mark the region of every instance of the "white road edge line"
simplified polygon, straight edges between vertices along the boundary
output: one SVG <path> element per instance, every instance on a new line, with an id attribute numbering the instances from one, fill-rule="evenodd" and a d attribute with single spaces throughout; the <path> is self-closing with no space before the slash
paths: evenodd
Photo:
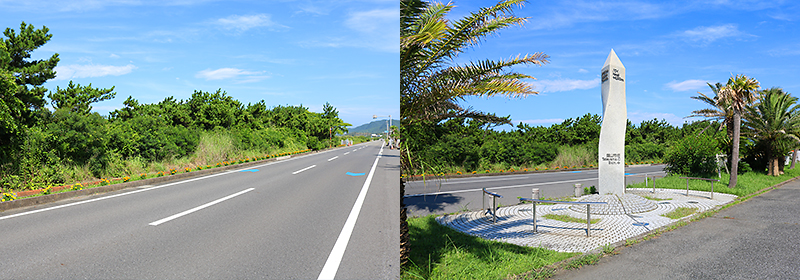
<path id="1" fill-rule="evenodd" d="M 339 157 L 337 156 L 334 157 L 329 159 L 326 161 L 331 161 L 336 159 Z"/>
<path id="2" fill-rule="evenodd" d="M 383 146 L 382 145 L 363 186 L 338 238 L 318 278 L 319 279 L 334 279 L 342 259 L 355 225 L 367 193 L 377 165 L 383 150 Z"/>
<path id="3" fill-rule="evenodd" d="M 598 180 L 598 178 L 589 178 L 585 179 L 580 179 L 570 180 L 551 182 L 538 183 L 517 185 L 494 187 L 485 188 L 488 190 L 493 190 L 513 188 L 526 187 L 532 186 L 547 185 L 563 183 L 579 182 L 584 181 L 594 180 Z M 431 193 L 419 194 L 414 194 L 406 195 L 403 197 L 416 197 L 428 195 L 451 194 L 458 193 L 471 192 L 482 191 L 482 189 L 470 189 L 466 190 L 448 191 Z"/>
<path id="4" fill-rule="evenodd" d="M 148 224 L 154 227 L 161 224 L 172 220 L 189 214 L 200 210 L 229 199 L 240 195 L 248 192 L 254 190 L 254 188 L 250 188 L 236 193 L 213 201 L 199 206 L 185 211 L 168 217 Z"/>
<path id="5" fill-rule="evenodd" d="M 299 173 L 310 169 L 316 167 L 316 165 L 312 165 L 312 166 L 307 167 L 303 169 L 293 172 L 292 174 L 295 175 Z"/>

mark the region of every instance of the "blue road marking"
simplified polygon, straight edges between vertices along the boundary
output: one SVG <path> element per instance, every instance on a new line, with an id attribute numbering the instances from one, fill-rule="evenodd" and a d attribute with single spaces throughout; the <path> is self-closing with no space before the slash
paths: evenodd
<path id="1" fill-rule="evenodd" d="M 631 173 L 624 173 L 624 175 L 634 175 Z"/>
<path id="2" fill-rule="evenodd" d="M 637 222 L 632 224 L 635 226 L 647 226 L 650 224 L 646 222 Z"/>
<path id="3" fill-rule="evenodd" d="M 260 170 L 256 169 L 248 169 L 246 170 L 242 170 L 238 172 L 256 172 Z"/>
<path id="4" fill-rule="evenodd" d="M 580 173 L 583 171 L 573 171 L 570 173 Z"/>
<path id="5" fill-rule="evenodd" d="M 362 176 L 366 174 L 364 173 L 357 173 L 347 172 L 346 175 L 355 176 Z"/>

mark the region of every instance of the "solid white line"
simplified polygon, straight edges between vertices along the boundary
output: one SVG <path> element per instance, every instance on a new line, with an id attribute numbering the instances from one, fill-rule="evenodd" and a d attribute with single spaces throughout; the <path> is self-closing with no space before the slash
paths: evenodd
<path id="1" fill-rule="evenodd" d="M 213 201 L 199 206 L 185 211 L 168 217 L 148 224 L 154 226 L 164 223 L 169 221 L 189 214 L 208 207 L 234 197 L 245 193 L 254 190 L 254 188 L 250 188 L 236 193 Z"/>
<path id="2" fill-rule="evenodd" d="M 313 165 L 308 167 L 307 167 L 303 169 L 293 172 L 292 174 L 295 175 L 299 173 L 315 167 L 317 165 Z"/>
<path id="3" fill-rule="evenodd" d="M 318 278 L 319 279 L 334 279 L 342 259 L 355 225 L 367 193 L 378 162 L 382 155 L 383 147 L 381 147 L 380 151 L 373 164 L 368 176 L 354 205 L 337 240 Z"/>
<path id="4" fill-rule="evenodd" d="M 517 185 L 506 186 L 494 187 L 486 188 L 486 190 L 492 190 L 503 189 L 524 187 L 546 185 L 564 183 L 578 182 L 585 181 L 594 180 L 598 180 L 598 178 L 588 178 L 586 179 L 581 179 L 560 181 L 529 184 Z M 429 195 L 450 194 L 458 193 L 482 191 L 482 189 L 470 189 L 466 190 L 448 191 L 431 193 L 419 194 L 414 194 L 406 195 L 403 197 L 413 197 Z"/>
<path id="5" fill-rule="evenodd" d="M 336 159 L 339 157 L 337 156 L 334 157 L 329 159 L 326 161 L 331 161 Z"/>

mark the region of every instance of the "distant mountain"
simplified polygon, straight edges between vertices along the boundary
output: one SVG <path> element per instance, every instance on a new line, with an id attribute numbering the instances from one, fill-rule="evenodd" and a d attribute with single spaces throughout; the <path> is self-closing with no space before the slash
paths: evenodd
<path id="1" fill-rule="evenodd" d="M 348 134 L 352 135 L 355 134 L 360 134 L 364 133 L 373 134 L 380 134 L 386 132 L 386 120 L 378 120 L 372 122 L 355 127 L 348 127 Z M 399 126 L 399 120 L 391 120 L 391 125 L 395 126 Z"/>

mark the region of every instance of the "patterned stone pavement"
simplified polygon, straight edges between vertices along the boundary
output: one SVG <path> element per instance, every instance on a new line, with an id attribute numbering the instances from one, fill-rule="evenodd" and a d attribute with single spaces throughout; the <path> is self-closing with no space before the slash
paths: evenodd
<path id="1" fill-rule="evenodd" d="M 538 231 L 533 233 L 531 203 L 497 208 L 497 222 L 493 224 L 491 215 L 487 214 L 485 210 L 437 217 L 437 221 L 442 224 L 471 235 L 524 246 L 543 247 L 564 252 L 588 252 L 602 246 L 625 240 L 670 224 L 677 221 L 661 215 L 680 207 L 698 208 L 697 214 L 731 202 L 735 199 L 736 195 L 714 193 L 712 200 L 709 192 L 689 191 L 688 197 L 685 190 L 669 189 L 657 189 L 654 194 L 651 189 L 628 189 L 626 194 L 634 194 L 665 200 L 655 200 L 656 208 L 651 211 L 633 214 L 591 215 L 591 219 L 600 218 L 599 222 L 591 225 L 590 236 L 586 237 L 586 223 L 565 222 L 542 218 L 547 214 L 563 214 L 586 220 L 585 209 L 581 212 L 570 209 L 570 204 L 536 205 Z"/>

